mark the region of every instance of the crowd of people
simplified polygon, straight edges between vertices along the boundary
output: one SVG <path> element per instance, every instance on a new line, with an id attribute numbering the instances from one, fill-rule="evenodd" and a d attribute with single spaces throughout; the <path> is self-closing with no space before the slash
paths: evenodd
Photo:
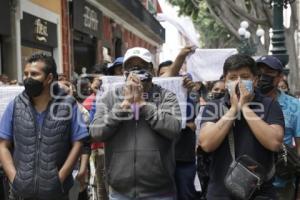
<path id="1" fill-rule="evenodd" d="M 15 80 L 10 80 L 8 76 L 5 74 L 0 74 L 0 86 L 16 85 L 18 84 L 17 80 L 13 79 Z"/>
<path id="2" fill-rule="evenodd" d="M 0 122 L 0 160 L 2 171 L 1 199 L 18 200 L 133 200 L 187 200 L 206 199 L 210 200 L 251 199 L 270 199 L 289 200 L 296 199 L 297 177 L 295 173 L 287 178 L 276 173 L 278 156 L 284 145 L 295 148 L 300 154 L 300 101 L 290 93 L 288 83 L 283 77 L 283 67 L 280 61 L 272 56 L 262 56 L 256 61 L 250 56 L 239 54 L 232 55 L 225 60 L 222 75 L 219 80 L 208 82 L 195 82 L 190 74 L 182 70 L 186 57 L 195 50 L 191 47 L 183 48 L 174 61 L 165 61 L 154 67 L 152 55 L 147 49 L 136 47 L 127 50 L 124 57 L 116 58 L 115 62 L 92 66 L 87 74 L 83 74 L 76 80 L 69 80 L 62 74 L 57 74 L 56 64 L 52 57 L 39 53 L 33 55 L 28 59 L 24 68 L 24 91 L 8 104 Z M 182 83 L 187 92 L 186 107 L 186 116 L 182 116 L 179 102 L 175 94 L 151 81 L 155 77 L 182 77 Z M 102 84 L 102 76 L 125 76 L 125 83 L 121 86 L 104 91 Z M 1 75 L 0 85 L 8 85 L 8 76 Z M 194 182 L 199 179 L 201 190 L 197 189 Z M 186 127 L 181 127 L 184 119 Z"/>

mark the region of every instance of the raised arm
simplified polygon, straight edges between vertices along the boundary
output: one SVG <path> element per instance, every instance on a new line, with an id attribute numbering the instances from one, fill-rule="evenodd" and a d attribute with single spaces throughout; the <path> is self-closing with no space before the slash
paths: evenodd
<path id="1" fill-rule="evenodd" d="M 247 90 L 243 84 L 240 84 L 241 97 L 240 98 L 240 107 L 244 117 L 246 121 L 254 135 L 261 144 L 267 149 L 271 151 L 278 151 L 283 143 L 284 132 L 284 128 L 283 126 L 284 122 L 284 118 L 279 104 L 275 101 L 272 102 L 269 109 L 269 113 L 265 112 L 268 115 L 266 121 L 259 117 L 249 106 L 247 98 L 249 98 L 249 94 L 247 94 Z M 266 109 L 268 108 L 263 108 Z"/>
<path id="2" fill-rule="evenodd" d="M 232 106 L 226 113 L 226 114 L 221 117 L 217 122 L 207 122 L 203 123 L 199 133 L 200 137 L 199 138 L 198 143 L 204 151 L 208 152 L 212 152 L 216 150 L 221 144 L 230 131 L 231 128 L 236 117 L 237 109 L 237 108 Z M 209 111 L 205 109 L 204 112 L 205 112 Z"/>
<path id="3" fill-rule="evenodd" d="M 204 151 L 208 152 L 212 152 L 216 150 L 221 144 L 229 133 L 231 129 L 236 118 L 236 116 L 239 110 L 238 106 L 239 102 L 237 95 L 234 90 L 230 95 L 230 99 L 231 105 L 230 109 L 225 113 L 224 104 L 218 101 L 217 100 L 218 104 L 213 101 L 207 104 L 203 112 L 202 117 L 203 122 L 200 131 L 199 135 L 199 140 L 198 142 Z M 219 118 L 219 113 L 224 113 L 224 115 Z"/>
<path id="4" fill-rule="evenodd" d="M 169 70 L 160 77 L 172 77 L 177 76 L 185 60 L 187 55 L 193 51 L 193 47 L 191 46 L 186 46 L 188 47 L 184 47 L 177 56 L 175 60 L 172 65 L 167 69 Z"/>
<path id="5" fill-rule="evenodd" d="M 273 151 L 278 151 L 280 148 L 283 141 L 284 131 L 282 126 L 281 125 L 273 124 L 269 124 L 264 121 L 259 117 L 256 114 L 253 110 L 248 107 L 250 106 L 244 106 L 242 110 L 242 111 L 247 122 L 250 128 L 257 139 L 265 148 L 270 150 Z"/>

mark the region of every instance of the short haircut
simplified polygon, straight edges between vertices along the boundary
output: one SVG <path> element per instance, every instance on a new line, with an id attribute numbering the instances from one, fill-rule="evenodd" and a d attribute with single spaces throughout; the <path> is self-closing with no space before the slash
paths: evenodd
<path id="1" fill-rule="evenodd" d="M 257 75 L 258 73 L 258 68 L 257 68 L 255 60 L 250 56 L 243 54 L 236 54 L 227 58 L 223 66 L 223 73 L 224 77 L 227 75 L 228 71 L 232 70 L 236 70 L 240 68 L 245 67 L 249 68 L 253 75 Z"/>
<path id="2" fill-rule="evenodd" d="M 45 63 L 44 69 L 43 70 L 45 73 L 47 75 L 51 73 L 53 74 L 54 80 L 57 80 L 58 78 L 57 70 L 57 66 L 55 62 L 55 61 L 52 56 L 49 56 L 42 52 L 32 54 L 27 60 L 27 63 L 31 63 L 39 61 Z"/>
<path id="3" fill-rule="evenodd" d="M 173 64 L 173 61 L 169 60 L 165 61 L 159 64 L 158 69 L 158 73 L 159 73 L 161 68 L 166 67 L 168 67 Z"/>

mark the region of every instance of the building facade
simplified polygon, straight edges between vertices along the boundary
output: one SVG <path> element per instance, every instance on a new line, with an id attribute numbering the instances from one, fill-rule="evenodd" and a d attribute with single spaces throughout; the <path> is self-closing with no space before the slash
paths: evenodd
<path id="1" fill-rule="evenodd" d="M 82 73 L 84 67 L 88 73 L 93 65 L 108 62 L 112 62 L 116 58 L 124 55 L 125 51 L 129 48 L 136 46 L 144 47 L 150 50 L 155 56 L 156 63 L 158 63 L 158 52 L 165 39 L 165 30 L 140 0 L 133 1 L 111 0 L 74 0 L 69 2 L 68 7 L 70 15 L 69 19 L 71 34 L 70 32 L 71 50 L 71 65 L 72 71 L 78 74 Z"/>
<path id="2" fill-rule="evenodd" d="M 61 44 L 62 40 L 61 35 L 61 4 L 60 0 L 53 0 L 49 1 L 45 0 L 5 0 L 0 2 L 0 25 L 5 28 L 0 27 L 0 41 L 1 56 L 0 73 L 7 74 L 10 79 L 15 79 L 21 82 L 22 80 L 24 64 L 26 59 L 33 53 L 42 51 L 46 54 L 53 56 L 57 63 L 59 72 L 63 72 L 62 63 L 62 55 Z"/>
<path id="3" fill-rule="evenodd" d="M 101 64 L 104 62 L 112 62 L 115 58 L 123 55 L 128 48 L 135 46 L 139 46 L 147 48 L 155 55 L 155 59 L 158 64 L 158 50 L 164 41 L 164 29 L 150 12 L 146 8 L 141 1 L 103 0 L 3 0 L 0 4 L 0 74 L 4 73 L 8 75 L 10 79 L 16 79 L 21 83 L 24 64 L 25 60 L 33 53 L 41 51 L 48 55 L 52 55 L 57 63 L 59 73 L 63 73 L 69 78 L 73 77 L 74 73 L 81 74 L 84 68 L 88 71 L 96 64 Z"/>
<path id="4" fill-rule="evenodd" d="M 10 17 L 10 10 L 11 12 L 10 6 L 10 2 L 8 1 L 0 1 L 0 74 L 3 73 L 8 73 L 7 67 L 9 64 L 8 59 L 9 61 L 8 50 L 10 45 L 13 38 L 12 35 L 12 29 L 11 31 L 12 25 Z"/>

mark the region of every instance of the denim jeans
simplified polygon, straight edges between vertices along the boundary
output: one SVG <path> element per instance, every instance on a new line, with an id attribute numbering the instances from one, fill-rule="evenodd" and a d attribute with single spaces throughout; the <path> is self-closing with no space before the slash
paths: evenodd
<path id="1" fill-rule="evenodd" d="M 177 190 L 177 198 L 180 200 L 192 200 L 196 199 L 196 192 L 194 184 L 195 174 L 196 176 L 196 164 L 193 162 L 176 162 L 175 179 Z"/>
<path id="2" fill-rule="evenodd" d="M 95 173 L 96 183 L 96 191 L 97 199 L 100 200 L 108 200 L 108 196 L 107 185 L 106 185 L 104 169 L 105 168 L 104 163 L 104 150 L 102 149 L 97 149 L 92 151 L 92 156 L 94 159 L 96 171 Z"/>

